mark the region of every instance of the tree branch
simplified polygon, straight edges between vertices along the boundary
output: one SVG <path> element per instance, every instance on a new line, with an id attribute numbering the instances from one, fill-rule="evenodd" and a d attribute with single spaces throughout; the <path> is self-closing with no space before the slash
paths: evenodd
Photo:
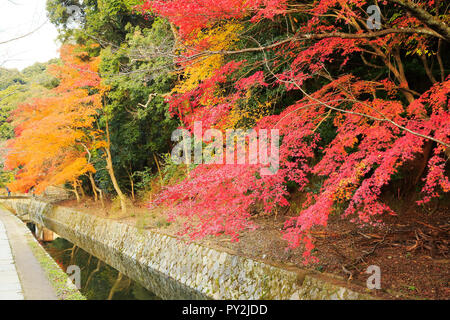
<path id="1" fill-rule="evenodd" d="M 425 24 L 425 25 L 439 34 L 447 41 L 450 42 L 450 28 L 441 20 L 439 18 L 432 15 L 421 7 L 414 3 L 409 0 L 388 0 L 389 2 L 397 4 L 409 12 L 420 21 Z"/>
<path id="2" fill-rule="evenodd" d="M 3 41 L 0 42 L 0 46 L 2 44 L 4 44 L 21 39 L 26 37 L 32 34 L 37 31 L 45 25 L 48 21 L 47 19 L 46 21 L 35 29 L 23 35 L 19 36 L 18 37 Z"/>
<path id="3" fill-rule="evenodd" d="M 301 33 L 294 36 L 272 44 L 264 46 L 235 50 L 205 51 L 186 57 L 186 60 L 193 60 L 203 56 L 216 54 L 225 55 L 239 54 L 253 52 L 258 52 L 272 49 L 293 41 L 310 40 L 320 40 L 330 38 L 355 39 L 369 39 L 376 38 L 392 34 L 420 34 L 432 36 L 440 38 L 444 38 L 444 37 L 432 30 L 424 28 L 403 28 L 397 29 L 392 28 L 373 32 L 353 33 L 346 33 L 338 32 L 313 34 L 315 33 Z"/>
<path id="4" fill-rule="evenodd" d="M 388 118 L 380 111 L 374 108 L 368 104 L 358 100 L 352 99 L 340 99 L 343 101 L 358 103 L 363 105 L 378 113 L 381 117 L 377 117 L 364 113 L 342 109 L 331 105 L 321 100 L 314 97 L 308 93 L 295 81 L 285 80 L 280 78 L 275 74 L 271 68 L 268 63 L 267 56 L 263 50 L 264 57 L 264 61 L 267 69 L 278 81 L 291 84 L 295 86 L 303 95 L 309 99 L 312 103 L 304 107 L 315 105 L 321 105 L 328 109 L 336 111 L 347 114 L 357 115 L 369 119 L 376 121 L 383 122 L 387 122 L 395 126 L 400 129 L 405 131 L 413 135 L 429 140 L 433 141 L 446 147 L 446 148 L 450 148 L 450 144 L 435 138 L 431 136 L 425 135 L 411 130 L 403 126 Z"/>

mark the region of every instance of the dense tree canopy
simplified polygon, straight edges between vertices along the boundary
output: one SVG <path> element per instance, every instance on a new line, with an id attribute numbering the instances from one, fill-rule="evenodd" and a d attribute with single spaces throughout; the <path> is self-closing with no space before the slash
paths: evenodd
<path id="1" fill-rule="evenodd" d="M 328 216 L 344 207 L 342 213 L 364 223 L 376 223 L 381 213 L 394 213 L 382 199 L 383 189 L 403 170 L 409 168 L 416 174 L 411 183 L 422 183 L 423 203 L 450 190 L 447 165 L 450 128 L 448 104 L 450 81 L 443 53 L 448 47 L 449 33 L 447 9 L 443 1 L 424 1 L 420 4 L 409 1 L 387 1 L 380 3 L 381 19 L 380 30 L 368 28 L 369 16 L 366 10 L 372 1 L 236 1 L 232 0 L 214 1 L 145 1 L 141 11 L 163 16 L 176 26 L 180 40 L 177 62 L 184 70 L 182 80 L 168 99 L 171 111 L 179 116 L 188 128 L 197 120 L 223 129 L 230 125 L 245 125 L 248 121 L 235 121 L 235 114 L 245 115 L 248 106 L 271 105 L 271 114 L 262 116 L 256 123 L 256 129 L 278 128 L 281 134 L 280 169 L 275 176 L 259 177 L 255 166 L 198 166 L 187 180 L 166 190 L 159 200 L 174 209 L 172 214 L 187 216 L 196 223 L 188 229 L 194 237 L 224 232 L 234 235 L 241 229 L 250 226 L 250 207 L 262 201 L 266 212 L 272 212 L 279 206 L 289 206 L 289 185 L 306 194 L 307 199 L 298 215 L 286 222 L 285 237 L 293 248 L 304 242 L 310 250 L 312 245 L 308 232 L 314 226 L 327 224 Z M 321 182 L 311 192 L 311 183 L 317 179 Z"/>
<path id="2" fill-rule="evenodd" d="M 87 160 L 85 153 L 102 146 L 101 133 L 94 127 L 97 111 L 102 108 L 102 96 L 105 89 L 101 87 L 99 78 L 97 74 L 98 66 L 98 59 L 90 61 L 83 53 L 76 54 L 74 46 L 66 46 L 61 49 L 62 66 L 55 65 L 51 66 L 51 71 L 60 81 L 59 85 L 53 89 L 44 97 L 39 97 L 19 106 L 13 113 L 15 119 L 21 123 L 15 128 L 15 138 L 10 143 L 6 164 L 6 168 L 13 169 L 18 168 L 15 181 L 10 185 L 12 191 L 26 191 L 34 187 L 37 193 L 44 191 L 47 186 L 63 184 L 69 182 L 73 183 L 76 188 L 79 177 L 89 172 L 94 172 L 94 168 Z"/>
<path id="3" fill-rule="evenodd" d="M 58 80 L 47 72 L 48 64 L 57 63 L 57 59 L 46 63 L 37 63 L 25 69 L 21 72 L 17 70 L 12 70 L 0 68 L 0 143 L 1 147 L 0 156 L 0 186 L 2 187 L 11 181 L 15 172 L 5 171 L 4 166 L 4 158 L 8 149 L 5 141 L 14 137 L 14 130 L 15 122 L 11 114 L 19 105 L 30 99 L 44 95 L 49 90 L 53 88 L 58 84 Z"/>

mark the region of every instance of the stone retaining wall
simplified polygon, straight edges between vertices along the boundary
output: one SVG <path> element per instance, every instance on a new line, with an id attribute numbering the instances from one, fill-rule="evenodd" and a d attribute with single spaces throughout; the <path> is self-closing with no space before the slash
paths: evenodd
<path id="1" fill-rule="evenodd" d="M 338 279 L 294 268 L 284 268 L 206 247 L 195 243 L 186 244 L 176 238 L 153 231 L 140 230 L 132 226 L 109 220 L 31 199 L 0 200 L 5 206 L 11 208 L 19 216 L 28 216 L 30 220 L 44 226 L 120 271 L 164 299 L 372 299 L 370 295 L 354 291 L 345 287 L 343 282 Z"/>

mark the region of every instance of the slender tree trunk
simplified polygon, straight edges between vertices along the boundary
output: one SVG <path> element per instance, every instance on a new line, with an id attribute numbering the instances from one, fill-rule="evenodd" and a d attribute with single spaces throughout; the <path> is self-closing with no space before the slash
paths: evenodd
<path id="1" fill-rule="evenodd" d="M 101 189 L 97 189 L 99 193 L 100 199 L 102 206 L 103 209 L 105 209 L 105 205 L 104 200 L 103 193 Z"/>
<path id="2" fill-rule="evenodd" d="M 89 178 L 91 182 L 92 187 L 95 193 L 96 199 L 98 194 L 102 205 L 102 208 L 105 209 L 105 205 L 104 201 L 103 192 L 100 188 L 96 186 L 95 181 L 92 174 L 92 173 L 89 174 Z"/>
<path id="3" fill-rule="evenodd" d="M 441 82 L 444 82 L 445 80 L 445 70 L 443 62 L 441 53 L 442 43 L 443 42 L 442 39 L 439 39 L 438 41 L 437 58 L 440 70 L 440 74 Z M 440 10 L 441 0 L 437 0 L 436 3 L 436 15 L 438 18 L 440 14 Z"/>
<path id="4" fill-rule="evenodd" d="M 116 280 L 109 293 L 107 300 L 112 300 L 114 294 L 117 290 L 123 277 L 123 275 L 120 271 Z"/>
<path id="5" fill-rule="evenodd" d="M 432 71 L 428 63 L 425 53 L 422 53 L 422 55 L 420 57 L 424 66 L 424 68 L 428 77 L 432 83 L 433 84 L 435 84 L 437 82 L 432 73 Z"/>
<path id="6" fill-rule="evenodd" d="M 80 198 L 79 194 L 77 190 L 77 182 L 75 181 L 73 182 L 73 186 L 72 193 L 73 191 L 75 195 L 78 203 L 80 202 Z"/>
<path id="7" fill-rule="evenodd" d="M 180 39 L 178 33 L 178 31 L 175 25 L 171 22 L 169 22 L 170 24 L 171 30 L 175 41 L 173 50 L 175 53 L 180 44 Z"/>
<path id="8" fill-rule="evenodd" d="M 439 39 L 438 46 L 437 54 L 437 58 L 439 65 L 440 68 L 441 82 L 444 82 L 445 80 L 445 70 L 443 62 L 441 53 L 442 43 L 442 39 Z"/>
<path id="9" fill-rule="evenodd" d="M 86 287 L 87 289 L 90 282 L 95 274 L 96 273 L 100 270 L 102 263 L 101 259 L 100 261 L 99 259 L 95 270 L 92 271 L 87 280 L 85 285 L 85 289 Z"/>
<path id="10" fill-rule="evenodd" d="M 426 141 L 424 146 L 423 149 L 423 153 L 422 155 L 423 157 L 417 171 L 417 174 L 414 180 L 414 186 L 420 183 L 420 179 L 421 179 L 427 167 L 427 166 L 432 154 L 434 143 L 434 142 L 429 140 L 427 141 Z"/>
<path id="11" fill-rule="evenodd" d="M 155 162 L 157 166 L 158 171 L 160 179 L 160 183 L 162 189 L 163 187 L 163 178 L 159 163 L 159 162 L 154 152 L 153 155 Z"/>
<path id="12" fill-rule="evenodd" d="M 113 166 L 112 157 L 110 147 L 110 136 L 108 120 L 106 122 L 107 143 L 107 147 L 105 147 L 106 157 L 106 168 L 109 174 L 115 190 L 120 200 L 121 204 L 122 213 L 126 214 L 127 210 L 126 205 L 126 198 L 120 188 L 116 178 Z"/>
<path id="13" fill-rule="evenodd" d="M 80 184 L 78 184 L 80 191 L 82 200 L 83 199 L 85 199 L 86 195 L 84 189 L 83 190 L 83 186 L 80 182 Z"/>
<path id="14" fill-rule="evenodd" d="M 69 264 L 72 265 L 74 264 L 75 255 L 78 247 L 75 245 L 74 245 L 71 250 L 70 260 Z"/>
<path id="15" fill-rule="evenodd" d="M 131 186 L 131 190 L 132 200 L 135 201 L 135 196 L 134 185 L 134 181 L 130 170 L 129 172 L 127 168 L 125 168 L 130 181 Z M 131 171 L 131 168 L 130 169 Z"/>
<path id="16" fill-rule="evenodd" d="M 98 200 L 97 186 L 95 185 L 95 181 L 93 177 L 91 172 L 89 172 L 89 179 L 91 183 L 92 190 L 94 195 L 94 201 L 97 202 Z"/>
<path id="17" fill-rule="evenodd" d="M 409 89 L 409 85 L 406 77 L 403 63 L 401 59 L 400 52 L 400 50 L 397 46 L 394 50 L 394 58 L 397 64 L 397 66 L 399 74 L 398 78 L 400 82 L 400 87 L 404 88 Z M 408 91 L 403 89 L 403 93 L 409 103 L 412 103 L 415 99 L 413 95 Z"/>
<path id="18" fill-rule="evenodd" d="M 91 262 L 92 256 L 90 253 L 86 266 L 86 270 L 88 270 L 89 267 Z"/>

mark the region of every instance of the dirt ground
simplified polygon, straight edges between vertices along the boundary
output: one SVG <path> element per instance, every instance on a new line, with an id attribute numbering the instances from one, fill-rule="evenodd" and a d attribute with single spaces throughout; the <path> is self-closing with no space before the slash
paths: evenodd
<path id="1" fill-rule="evenodd" d="M 428 210 L 419 210 L 416 206 L 412 206 L 396 216 L 384 216 L 384 225 L 379 227 L 357 227 L 352 223 L 337 216 L 330 216 L 328 228 L 314 230 L 313 235 L 316 240 L 314 255 L 320 259 L 318 263 L 304 266 L 302 254 L 303 249 L 288 250 L 286 241 L 282 239 L 282 229 L 285 221 L 291 213 L 275 216 L 255 217 L 254 222 L 259 228 L 255 231 L 242 232 L 238 242 L 229 242 L 230 238 L 226 236 L 207 237 L 197 242 L 213 247 L 224 248 L 235 253 L 262 261 L 315 270 L 321 272 L 333 274 L 347 280 L 349 287 L 356 285 L 365 287 L 369 275 L 365 273 L 369 265 L 379 266 L 381 270 L 381 290 L 372 290 L 379 298 L 410 299 L 439 299 L 450 300 L 450 225 L 449 206 L 440 205 Z M 166 217 L 162 211 L 149 211 L 144 204 L 136 204 L 129 207 L 126 217 L 122 215 L 119 209 L 107 201 L 105 209 L 91 200 L 85 200 L 79 204 L 73 199 L 58 204 L 110 219 L 118 220 L 144 229 L 154 229 L 167 234 L 176 235 L 182 227 L 178 222 L 168 223 Z"/>

